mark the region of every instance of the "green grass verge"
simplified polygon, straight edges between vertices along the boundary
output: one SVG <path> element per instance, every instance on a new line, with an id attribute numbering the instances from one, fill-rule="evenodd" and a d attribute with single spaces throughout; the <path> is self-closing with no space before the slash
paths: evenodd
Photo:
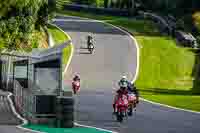
<path id="1" fill-rule="evenodd" d="M 63 43 L 68 40 L 70 39 L 61 31 L 59 31 L 61 30 L 56 27 L 52 25 L 48 25 L 48 32 L 51 33 L 52 36 L 54 40 L 55 44 L 55 45 Z"/>
<path id="2" fill-rule="evenodd" d="M 69 40 L 68 36 L 65 34 L 59 29 L 55 26 L 51 25 L 48 25 L 48 32 L 50 32 L 52 36 L 52 37 L 54 40 L 55 45 L 57 45 L 65 42 Z M 64 70 L 66 65 L 69 59 L 70 55 L 72 51 L 72 46 L 71 44 L 69 45 L 65 48 L 63 50 L 63 56 L 62 60 L 63 64 L 63 72 Z"/>
<path id="3" fill-rule="evenodd" d="M 31 129 L 37 131 L 39 131 L 47 133 L 109 133 L 109 132 L 97 130 L 98 129 L 90 128 L 77 127 L 75 128 L 55 128 L 45 125 L 35 125 L 30 124 L 22 126 L 25 128 Z"/>
<path id="4" fill-rule="evenodd" d="M 140 49 L 140 67 L 139 76 L 136 82 L 136 84 L 140 91 L 141 96 L 146 99 L 165 104 L 177 107 L 193 110 L 200 111 L 200 96 L 192 92 L 197 89 L 193 87 L 193 79 L 194 77 L 193 70 L 195 67 L 195 55 L 190 49 L 184 48 L 177 46 L 176 42 L 172 38 L 160 35 L 157 28 L 151 21 L 147 20 L 136 20 L 124 18 L 120 17 L 120 18 L 110 16 L 96 15 L 88 13 L 68 11 L 62 11 L 61 14 L 68 15 L 77 16 L 91 18 L 104 21 L 126 29 L 134 34 L 138 42 Z"/>

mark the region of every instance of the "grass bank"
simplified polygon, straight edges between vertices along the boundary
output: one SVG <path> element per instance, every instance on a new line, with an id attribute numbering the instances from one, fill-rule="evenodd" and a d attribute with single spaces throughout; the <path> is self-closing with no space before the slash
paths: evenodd
<path id="1" fill-rule="evenodd" d="M 65 42 L 69 40 L 69 37 L 60 30 L 60 29 L 53 25 L 48 25 L 48 32 L 51 33 L 52 37 L 54 41 L 55 45 L 58 45 Z M 67 63 L 69 59 L 70 55 L 72 51 L 72 46 L 71 44 L 69 45 L 65 48 L 63 50 L 63 57 L 62 59 L 64 67 L 62 68 L 65 68 L 65 66 Z"/>
<path id="2" fill-rule="evenodd" d="M 141 96 L 149 100 L 172 106 L 193 110 L 200 111 L 200 96 L 193 92 L 194 88 L 193 84 L 194 80 L 195 56 L 191 49 L 181 47 L 176 44 L 175 40 L 171 38 L 166 36 L 162 36 L 154 23 L 148 20 L 137 20 L 124 18 L 120 17 L 120 18 L 110 16 L 98 15 L 88 13 L 68 11 L 62 11 L 61 13 L 67 15 L 77 16 L 84 17 L 101 20 L 115 25 L 126 29 L 134 35 L 138 42 L 140 49 L 140 67 L 139 76 L 136 82 L 136 84 L 140 91 Z"/>

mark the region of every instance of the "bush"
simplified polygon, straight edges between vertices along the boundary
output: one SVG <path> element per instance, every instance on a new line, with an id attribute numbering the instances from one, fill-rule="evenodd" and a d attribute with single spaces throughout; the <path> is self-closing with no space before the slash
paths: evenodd
<path id="1" fill-rule="evenodd" d="M 48 18 L 52 18 L 52 16 L 53 8 L 53 6 L 51 11 L 51 6 L 49 9 L 48 0 L 33 0 L 35 1 L 29 0 L 3 0 L 3 3 L 1 0 L 0 5 L 0 39 L 1 37 L 0 47 L 4 47 L 10 50 L 25 49 L 26 47 L 29 51 L 31 47 L 31 46 L 35 47 L 37 46 L 36 41 L 31 39 L 33 33 L 36 29 L 40 30 L 41 28 L 46 26 L 48 19 Z M 32 43 L 32 40 L 34 44 L 30 44 Z"/>

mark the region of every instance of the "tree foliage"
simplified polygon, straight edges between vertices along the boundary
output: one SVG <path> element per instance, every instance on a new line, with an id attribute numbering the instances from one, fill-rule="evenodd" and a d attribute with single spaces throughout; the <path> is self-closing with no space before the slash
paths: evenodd
<path id="1" fill-rule="evenodd" d="M 0 0 L 0 37 L 1 45 L 4 44 L 3 48 L 4 47 L 10 50 L 15 50 L 20 48 L 22 44 L 27 45 L 31 45 L 31 37 L 34 30 L 37 29 L 39 30 L 40 28 L 45 26 L 48 20 L 48 16 L 51 11 L 52 10 L 48 10 L 48 0 Z"/>
<path id="2" fill-rule="evenodd" d="M 166 11 L 164 12 L 171 13 L 177 15 L 181 15 L 186 13 L 196 11 L 194 10 L 199 10 L 200 8 L 200 0 L 141 0 L 138 2 L 142 3 L 143 7 L 147 10 L 157 11 L 161 12 Z"/>

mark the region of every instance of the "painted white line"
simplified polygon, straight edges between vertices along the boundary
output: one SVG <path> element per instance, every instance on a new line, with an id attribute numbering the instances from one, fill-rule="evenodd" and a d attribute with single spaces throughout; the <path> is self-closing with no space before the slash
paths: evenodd
<path id="1" fill-rule="evenodd" d="M 48 31 L 48 36 L 49 46 L 52 47 L 53 47 L 55 43 L 51 33 L 49 32 Z"/>
<path id="2" fill-rule="evenodd" d="M 98 22 L 98 20 L 91 20 L 85 19 L 87 20 L 82 20 L 78 19 L 80 20 L 72 19 L 53 19 L 53 21 L 55 21 L 60 22 L 58 21 L 63 22 Z"/>
<path id="3" fill-rule="evenodd" d="M 64 75 L 67 71 L 72 59 L 74 52 L 74 47 L 71 43 L 71 53 L 66 66 L 63 73 L 63 78 L 64 76 Z"/>
<path id="4" fill-rule="evenodd" d="M 38 133 L 45 133 L 47 132 L 43 132 L 30 129 L 19 126 L 16 127 L 22 130 L 31 132 Z"/>
<path id="5" fill-rule="evenodd" d="M 137 65 L 135 77 L 133 78 L 132 83 L 134 83 L 138 77 L 139 71 L 139 62 L 140 64 L 139 59 L 140 51 L 139 46 L 136 40 L 131 34 L 124 30 L 114 25 L 104 22 L 104 21 L 97 20 L 95 21 L 100 22 L 111 25 L 111 26 L 115 27 L 120 30 L 129 35 L 134 41 L 136 45 L 137 51 Z M 162 104 L 148 100 L 140 97 L 140 99 L 146 102 L 150 102 L 149 103 L 157 105 L 166 107 L 182 111 L 193 113 L 200 114 L 200 112 L 191 110 L 184 109 L 171 106 L 164 104 Z M 83 17 L 79 17 L 75 16 L 77 17 L 71 16 L 69 15 L 69 17 L 83 19 L 93 20 L 92 19 Z M 64 15 L 67 16 L 68 16 L 68 15 Z"/>
<path id="6" fill-rule="evenodd" d="M 107 132 L 112 133 L 118 133 L 110 130 L 108 130 L 104 129 L 95 127 L 93 126 L 82 125 L 77 123 L 73 123 L 77 126 L 84 127 L 97 129 L 98 130 Z"/>

